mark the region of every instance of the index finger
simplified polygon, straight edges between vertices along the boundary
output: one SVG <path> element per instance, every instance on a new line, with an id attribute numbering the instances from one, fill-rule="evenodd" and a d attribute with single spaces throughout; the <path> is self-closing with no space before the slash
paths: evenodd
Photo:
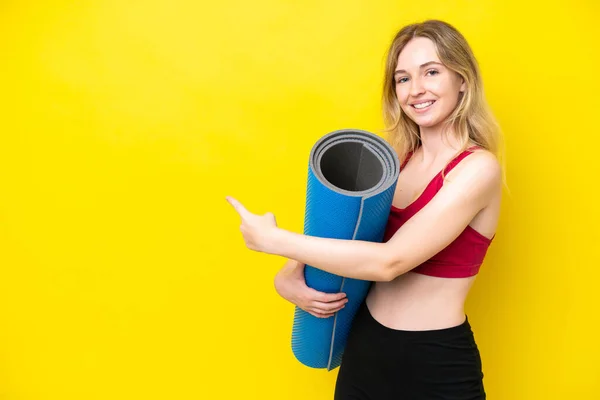
<path id="1" fill-rule="evenodd" d="M 234 198 L 230 196 L 227 196 L 226 199 L 233 207 L 240 216 L 245 217 L 248 213 L 248 212 L 244 206 L 239 201 Z"/>
<path id="2" fill-rule="evenodd" d="M 321 293 L 317 296 L 317 300 L 323 302 L 332 302 L 340 300 L 346 298 L 346 293 L 341 292 L 339 293 L 329 293 L 319 292 Z"/>

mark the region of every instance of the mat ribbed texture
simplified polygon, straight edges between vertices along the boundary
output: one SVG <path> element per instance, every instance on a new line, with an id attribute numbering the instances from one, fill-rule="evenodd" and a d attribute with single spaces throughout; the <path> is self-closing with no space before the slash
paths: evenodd
<path id="1" fill-rule="evenodd" d="M 400 168 L 397 154 L 385 140 L 374 134 L 360 130 L 338 130 L 321 137 L 310 152 L 304 224 L 304 234 L 318 237 L 381 242 L 389 214 Z M 324 319 L 315 317 L 298 307 L 295 308 L 292 335 L 292 349 L 295 356 L 302 364 L 314 368 L 326 368 L 331 371 L 340 365 L 344 349 L 354 316 L 367 295 L 371 282 L 341 277 L 306 265 L 305 274 L 307 285 L 316 290 L 329 293 L 346 292 L 348 300 L 346 306 L 332 317 Z"/>

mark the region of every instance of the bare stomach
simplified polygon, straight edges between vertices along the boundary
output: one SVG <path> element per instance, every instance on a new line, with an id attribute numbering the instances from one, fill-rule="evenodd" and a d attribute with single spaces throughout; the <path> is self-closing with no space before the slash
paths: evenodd
<path id="1" fill-rule="evenodd" d="M 433 277 L 412 272 L 408 272 L 389 282 L 377 282 L 373 284 L 367 297 L 366 302 L 370 312 L 377 321 L 383 325 L 392 329 L 403 330 L 427 330 L 448 328 L 462 324 L 465 320 L 464 303 L 470 288 L 476 277 L 464 278 L 443 278 Z"/>

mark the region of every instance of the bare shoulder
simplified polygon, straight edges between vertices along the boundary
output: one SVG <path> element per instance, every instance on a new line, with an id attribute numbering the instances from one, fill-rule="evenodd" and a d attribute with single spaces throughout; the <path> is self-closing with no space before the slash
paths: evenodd
<path id="1" fill-rule="evenodd" d="M 501 166 L 496 156 L 492 153 L 483 149 L 478 149 L 460 162 L 448 175 L 444 183 L 449 191 L 455 190 L 463 195 L 473 198 L 477 198 L 480 205 L 484 206 L 488 204 L 501 193 L 502 175 L 502 171 Z"/>
<path id="2" fill-rule="evenodd" d="M 451 172 L 455 172 L 454 176 L 458 178 L 460 176 L 466 176 L 470 179 L 476 178 L 482 183 L 486 182 L 489 184 L 499 183 L 501 181 L 502 171 L 501 166 L 496 156 L 490 151 L 483 149 L 478 149 L 473 151 L 471 155 L 462 160 Z M 452 177 L 450 173 L 448 177 Z"/>

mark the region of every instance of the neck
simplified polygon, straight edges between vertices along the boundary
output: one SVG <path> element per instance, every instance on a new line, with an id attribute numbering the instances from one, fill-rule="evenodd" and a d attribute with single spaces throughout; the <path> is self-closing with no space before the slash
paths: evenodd
<path id="1" fill-rule="evenodd" d="M 456 136 L 454 130 L 448 127 L 448 130 L 444 131 L 441 126 L 435 126 L 433 127 L 420 127 L 421 147 L 419 150 L 419 158 L 422 163 L 430 165 L 433 164 L 439 159 L 445 160 L 455 154 L 461 148 L 459 140 Z"/>

